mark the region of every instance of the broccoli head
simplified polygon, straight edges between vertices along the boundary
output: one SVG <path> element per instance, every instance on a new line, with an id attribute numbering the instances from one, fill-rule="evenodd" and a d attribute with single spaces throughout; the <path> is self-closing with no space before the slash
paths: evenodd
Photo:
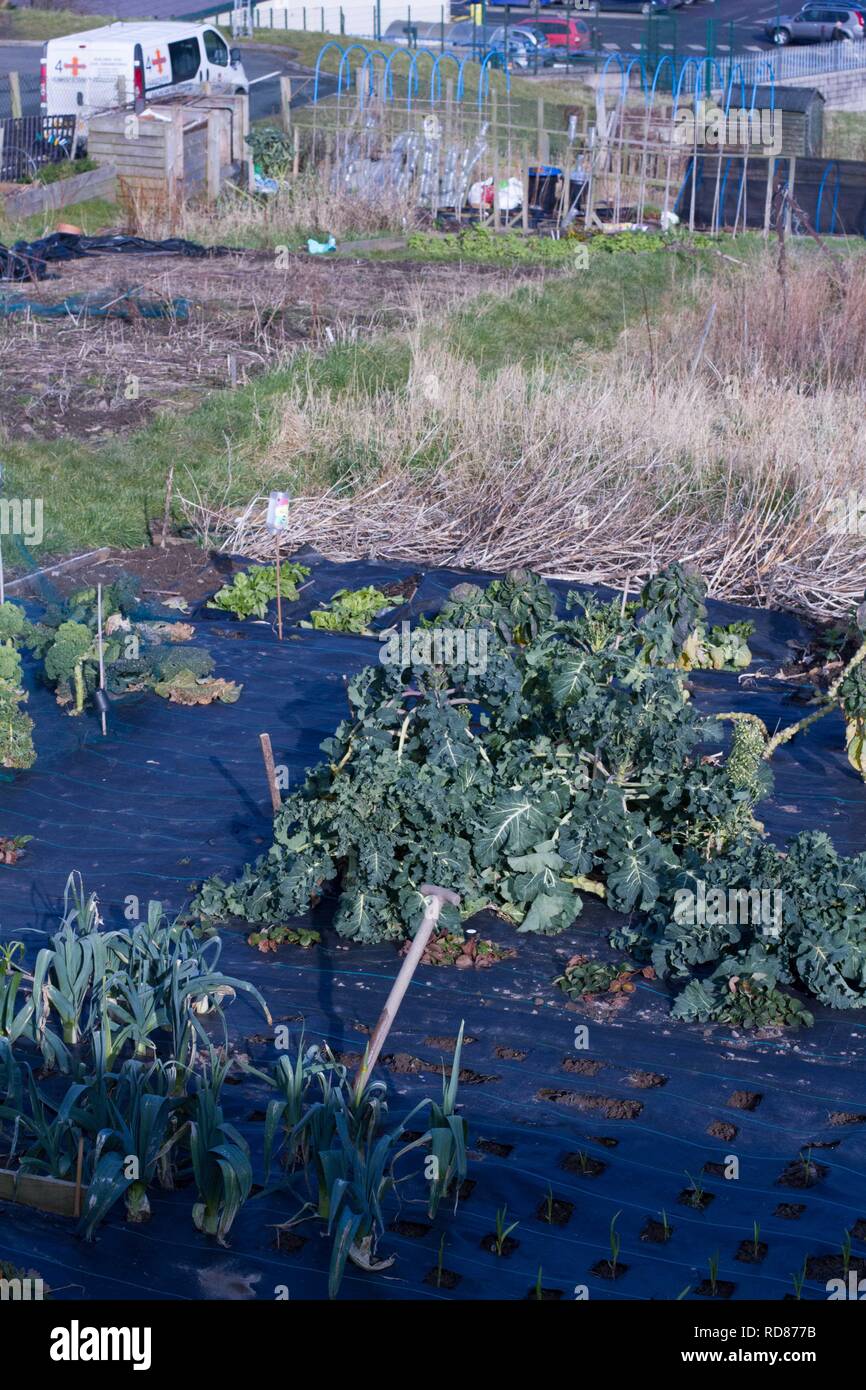
<path id="1" fill-rule="evenodd" d="M 0 681 L 7 682 L 16 689 L 20 688 L 22 671 L 21 660 L 15 648 L 10 644 L 0 644 Z"/>
<path id="2" fill-rule="evenodd" d="M 13 642 L 22 637 L 28 625 L 23 609 L 19 605 L 6 601 L 0 605 L 0 642 Z"/>
<path id="3" fill-rule="evenodd" d="M 209 652 L 203 648 L 183 645 L 166 644 L 153 647 L 147 653 L 148 664 L 155 680 L 162 682 L 171 681 L 182 672 L 190 672 L 197 679 L 210 676 L 214 669 L 215 663 Z"/>
<path id="4" fill-rule="evenodd" d="M 114 694 L 121 694 L 146 688 L 152 680 L 152 672 L 145 658 L 120 657 L 106 664 L 106 684 L 109 691 Z"/>
<path id="5" fill-rule="evenodd" d="M 65 703 L 65 697 L 74 696 L 75 708 L 73 713 L 80 714 L 83 708 L 85 696 L 85 685 L 83 667 L 85 660 L 94 655 L 94 638 L 89 628 L 76 622 L 66 621 L 60 625 L 56 632 L 55 639 L 45 656 L 44 668 L 46 679 L 57 686 L 58 699 Z"/>

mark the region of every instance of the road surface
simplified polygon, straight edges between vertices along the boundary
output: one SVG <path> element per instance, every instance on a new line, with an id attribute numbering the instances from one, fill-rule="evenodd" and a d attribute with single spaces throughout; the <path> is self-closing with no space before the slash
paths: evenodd
<path id="1" fill-rule="evenodd" d="M 250 79 L 265 78 L 251 87 L 250 112 L 252 120 L 262 119 L 278 112 L 280 108 L 278 76 L 268 76 L 274 73 L 284 73 L 293 76 L 293 105 L 305 104 L 312 96 L 312 79 L 309 72 L 281 54 L 271 51 L 263 51 L 256 46 L 241 46 L 245 71 Z M 42 50 L 40 44 L 0 43 L 0 118 L 10 115 L 8 85 L 1 79 L 11 71 L 18 71 L 21 81 L 23 115 L 39 115 L 39 74 Z M 336 78 L 323 76 L 320 81 L 320 93 L 324 95 L 336 89 Z"/>

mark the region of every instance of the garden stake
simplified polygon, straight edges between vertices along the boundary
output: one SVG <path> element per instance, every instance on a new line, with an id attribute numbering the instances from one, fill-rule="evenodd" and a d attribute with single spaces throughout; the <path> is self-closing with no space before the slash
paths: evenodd
<path id="1" fill-rule="evenodd" d="M 275 539 L 276 547 L 276 576 L 278 632 L 278 640 L 283 641 L 283 636 L 281 593 L 280 558 L 280 538 L 278 532 Z"/>
<path id="2" fill-rule="evenodd" d="M 2 538 L 0 538 L 0 604 L 5 603 L 5 585 L 3 565 L 2 546 Z M 4 478 L 4 467 L 0 463 L 0 489 L 2 489 Z"/>
<path id="3" fill-rule="evenodd" d="M 261 733 L 260 741 L 274 815 L 280 809 L 281 803 L 280 793 L 277 784 L 271 741 L 268 733 Z"/>
<path id="4" fill-rule="evenodd" d="M 354 1090 L 354 1097 L 356 1102 L 360 1099 L 399 1009 L 412 977 L 438 921 L 442 906 L 447 902 L 459 907 L 460 896 L 450 890 L 433 885 L 423 884 L 418 891 L 427 899 L 421 925 L 416 933 L 392 987 L 369 1042 L 357 1074 Z"/>
<path id="5" fill-rule="evenodd" d="M 105 677 L 102 608 L 102 586 L 100 582 L 97 586 L 97 611 L 98 633 L 99 669 L 99 690 L 104 693 L 105 687 Z M 107 735 L 106 716 L 105 709 L 101 708 L 101 727 L 103 736 Z"/>

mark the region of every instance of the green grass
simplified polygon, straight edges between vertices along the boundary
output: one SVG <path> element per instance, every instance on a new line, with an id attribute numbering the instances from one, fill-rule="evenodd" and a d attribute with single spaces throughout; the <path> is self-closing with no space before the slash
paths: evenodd
<path id="1" fill-rule="evenodd" d="M 658 308 L 669 291 L 676 292 L 680 303 L 698 265 L 705 268 L 709 263 L 705 252 L 686 259 L 655 252 L 592 257 L 588 269 L 550 281 L 542 291 L 530 284 L 519 287 L 506 298 L 491 298 L 486 302 L 465 307 L 451 317 L 447 337 L 451 347 L 486 371 L 495 371 L 515 361 L 530 366 L 541 362 L 552 366 L 588 350 L 605 351 L 614 346 L 621 331 L 630 323 L 643 321 L 645 306 L 651 311 Z"/>
<path id="2" fill-rule="evenodd" d="M 161 514 L 167 470 L 174 463 L 177 491 L 191 497 L 196 487 L 213 501 L 225 493 L 227 441 L 231 446 L 232 502 L 245 504 L 255 492 L 274 485 L 267 456 L 272 405 L 277 397 L 309 376 L 314 388 L 361 397 L 405 383 L 412 360 L 406 336 L 393 333 L 370 342 L 337 346 L 322 354 L 302 353 L 283 371 L 270 373 L 235 391 L 215 392 L 191 413 L 164 413 L 133 435 L 96 446 L 70 440 L 47 443 L 16 441 L 4 446 L 9 494 L 44 498 L 46 534 L 42 552 L 53 556 L 106 544 L 129 547 L 148 543 L 147 521 Z M 523 285 L 506 296 L 486 295 L 423 330 L 487 372 L 512 363 L 558 363 L 590 349 L 610 349 L 626 322 L 643 319 L 645 301 L 652 312 L 673 289 L 681 297 L 692 281 L 696 263 L 707 264 L 702 255 L 687 260 L 651 253 L 600 258 L 589 270 L 558 277 L 545 286 Z"/>
<path id="3" fill-rule="evenodd" d="M 46 40 L 89 29 L 113 22 L 111 16 L 84 14 L 63 10 L 16 9 L 1 9 L 0 14 L 0 39 Z"/>
<path id="4" fill-rule="evenodd" d="M 59 220 L 80 227 L 85 234 L 94 234 L 104 228 L 117 226 L 121 219 L 121 213 L 118 205 L 105 199 L 95 198 L 76 204 L 14 220 L 4 218 L 0 211 L 0 241 L 7 245 L 19 239 L 30 240 L 46 235 L 56 228 Z"/>
<path id="5" fill-rule="evenodd" d="M 828 158 L 862 160 L 866 159 L 866 112 L 844 111 L 824 111 L 824 124 L 823 155 Z"/>

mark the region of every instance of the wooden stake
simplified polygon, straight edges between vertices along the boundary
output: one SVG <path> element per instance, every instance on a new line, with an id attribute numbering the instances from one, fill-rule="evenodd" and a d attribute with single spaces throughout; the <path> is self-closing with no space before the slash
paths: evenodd
<path id="1" fill-rule="evenodd" d="M 103 619 L 102 584 L 98 582 L 97 589 L 98 650 L 99 656 L 99 689 L 104 692 L 105 684 L 104 650 L 103 641 Z M 106 736 L 107 732 L 105 711 L 100 715 L 102 735 Z"/>
<path id="2" fill-rule="evenodd" d="M 10 97 L 10 108 L 12 119 L 22 119 L 23 113 L 19 75 L 17 71 L 11 71 L 8 75 L 8 81 Z"/>
<path id="3" fill-rule="evenodd" d="M 292 80 L 290 76 L 281 75 L 279 80 L 280 88 L 281 121 L 284 132 L 288 133 L 291 129 L 292 123 L 291 112 L 292 90 Z"/>
<path id="4" fill-rule="evenodd" d="M 396 978 L 366 1049 L 356 1077 L 354 1093 L 356 1103 L 363 1094 L 370 1075 L 398 1013 L 400 1006 L 419 962 L 437 923 L 442 906 L 446 901 L 458 907 L 461 899 L 454 892 L 434 885 L 424 884 L 418 890 L 427 900 L 421 925 L 413 939 Z"/>
<path id="5" fill-rule="evenodd" d="M 277 785 L 275 767 L 270 737 L 268 733 L 261 733 L 260 742 L 271 799 L 273 812 L 276 814 L 282 803 L 279 789 Z"/>

